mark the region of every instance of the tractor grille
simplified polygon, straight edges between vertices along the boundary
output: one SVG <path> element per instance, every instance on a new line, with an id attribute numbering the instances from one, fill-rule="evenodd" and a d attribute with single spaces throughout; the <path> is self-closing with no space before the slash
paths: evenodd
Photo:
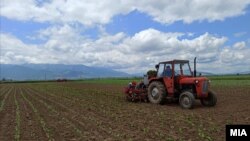
<path id="1" fill-rule="evenodd" d="M 202 85 L 202 93 L 204 94 L 208 92 L 208 82 L 209 81 L 205 80 Z"/>

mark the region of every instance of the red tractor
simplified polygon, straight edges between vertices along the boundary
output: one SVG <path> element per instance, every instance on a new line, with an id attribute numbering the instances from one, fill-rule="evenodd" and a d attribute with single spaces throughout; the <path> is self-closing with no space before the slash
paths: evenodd
<path id="1" fill-rule="evenodd" d="M 162 104 L 168 99 L 177 100 L 182 108 L 189 109 L 193 108 L 196 99 L 200 100 L 202 105 L 210 107 L 216 105 L 217 99 L 215 93 L 209 89 L 210 81 L 205 77 L 196 77 L 196 57 L 194 60 L 194 72 L 192 72 L 188 60 L 176 60 L 161 62 L 155 66 L 157 70 L 155 74 L 147 75 L 144 76 L 144 80 L 137 84 L 135 82 L 131 82 L 125 89 L 125 93 L 127 100 L 132 101 L 149 101 L 155 104 Z"/>

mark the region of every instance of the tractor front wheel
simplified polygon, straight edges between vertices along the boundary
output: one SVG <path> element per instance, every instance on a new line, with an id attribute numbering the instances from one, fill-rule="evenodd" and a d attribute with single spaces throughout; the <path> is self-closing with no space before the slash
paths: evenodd
<path id="1" fill-rule="evenodd" d="M 182 108 L 187 109 L 192 109 L 195 101 L 195 99 L 194 95 L 190 92 L 188 91 L 186 91 L 182 93 L 181 94 L 179 98 L 179 103 Z"/>
<path id="2" fill-rule="evenodd" d="M 148 99 L 151 103 L 158 104 L 163 104 L 165 100 L 166 96 L 166 91 L 165 86 L 160 82 L 157 81 L 150 83 L 148 89 Z"/>
<path id="3" fill-rule="evenodd" d="M 202 105 L 205 106 L 210 107 L 215 106 L 217 102 L 217 98 L 215 92 L 214 92 L 210 90 L 209 90 L 207 98 L 204 98 L 200 100 Z"/>

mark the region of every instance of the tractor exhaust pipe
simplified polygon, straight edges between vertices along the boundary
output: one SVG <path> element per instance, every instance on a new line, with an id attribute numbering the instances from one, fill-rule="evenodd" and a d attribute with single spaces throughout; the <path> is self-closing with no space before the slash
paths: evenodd
<path id="1" fill-rule="evenodd" d="M 194 74 L 193 74 L 195 78 L 196 76 L 196 56 L 194 59 Z"/>

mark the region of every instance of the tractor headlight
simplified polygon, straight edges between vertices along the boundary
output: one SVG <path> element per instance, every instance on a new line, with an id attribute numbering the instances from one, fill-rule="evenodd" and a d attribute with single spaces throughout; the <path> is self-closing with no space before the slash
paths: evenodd
<path id="1" fill-rule="evenodd" d="M 199 80 L 195 80 L 195 84 L 198 84 L 199 82 Z"/>

